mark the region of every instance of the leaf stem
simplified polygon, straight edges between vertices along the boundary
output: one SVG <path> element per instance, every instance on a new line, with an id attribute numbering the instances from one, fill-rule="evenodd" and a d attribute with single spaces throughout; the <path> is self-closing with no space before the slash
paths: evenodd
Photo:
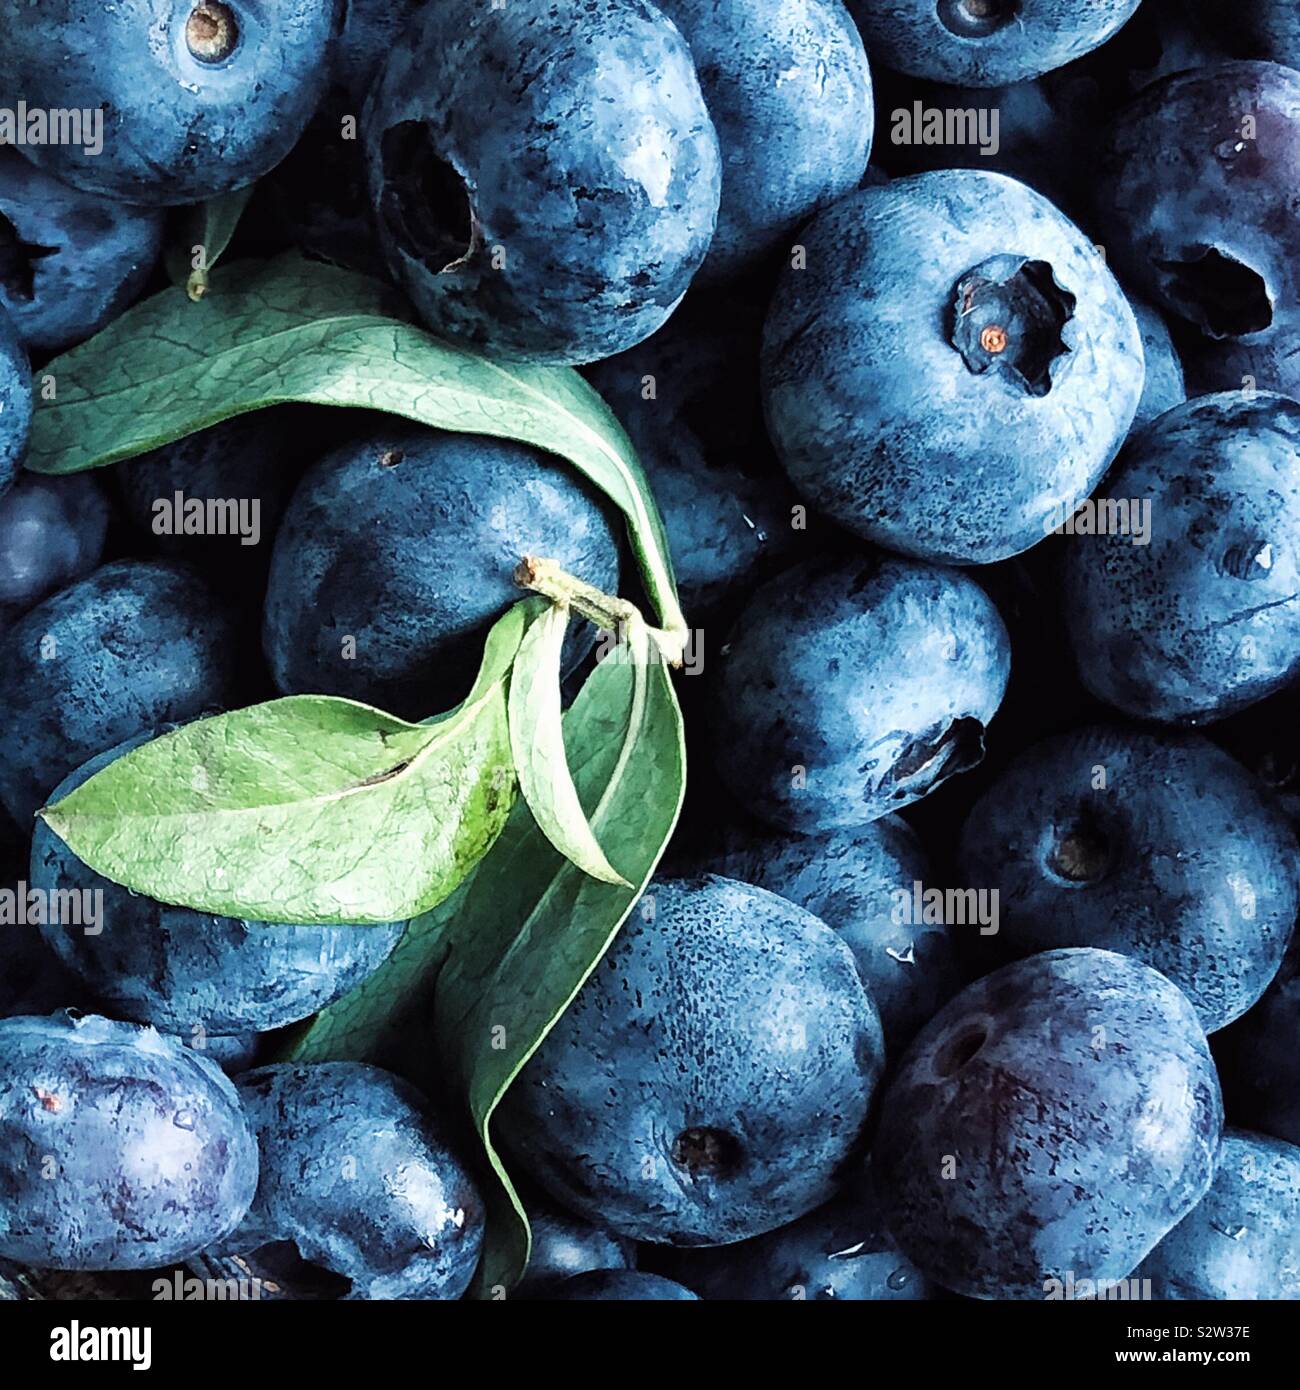
<path id="1" fill-rule="evenodd" d="M 639 609 L 630 601 L 616 595 L 609 595 L 564 570 L 552 560 L 525 555 L 516 568 L 514 578 L 519 585 L 542 595 L 558 605 L 568 607 L 600 628 L 622 634 L 627 630 L 644 629 L 664 660 L 674 668 L 682 664 L 685 642 L 683 635 L 673 631 L 649 627 Z"/>

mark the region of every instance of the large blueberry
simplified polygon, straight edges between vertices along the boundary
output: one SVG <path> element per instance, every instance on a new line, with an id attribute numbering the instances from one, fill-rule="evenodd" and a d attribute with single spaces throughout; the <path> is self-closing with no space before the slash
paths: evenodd
<path id="1" fill-rule="evenodd" d="M 86 473 L 58 477 L 22 472 L 10 490 L 0 497 L 0 623 L 7 626 L 51 593 L 88 574 L 100 561 L 110 517 L 110 505 L 96 480 Z"/>
<path id="2" fill-rule="evenodd" d="M 1092 505 L 1089 533 L 1072 535 L 1065 550 L 1064 581 L 1066 621 L 1082 681 L 1093 694 L 1134 717 L 1186 724 L 1204 724 L 1261 699 L 1288 682 L 1300 669 L 1300 406 L 1283 396 L 1240 392 L 1197 398 L 1164 414 L 1133 437 Z"/>
<path id="3" fill-rule="evenodd" d="M 31 426 L 33 407 L 32 386 L 29 361 L 14 324 L 7 311 L 0 305 L 0 493 L 11 486 L 26 455 Z"/>
<path id="4" fill-rule="evenodd" d="M 654 1274 L 624 1269 L 590 1271 L 572 1276 L 546 1289 L 540 1296 L 550 1301 L 700 1301 L 698 1295 L 674 1281 Z"/>
<path id="5" fill-rule="evenodd" d="M 788 554 L 808 533 L 794 530 L 803 511 L 772 454 L 761 419 L 757 364 L 760 323 L 731 304 L 722 315 L 719 304 L 692 296 L 670 322 L 645 343 L 592 367 L 587 376 L 613 409 L 631 437 L 664 520 L 681 600 L 692 619 L 739 593 Z"/>
<path id="6" fill-rule="evenodd" d="M 768 314 L 762 355 L 765 409 L 775 449 L 797 489 L 832 518 L 862 536 L 916 557 L 959 563 L 986 563 L 1016 554 L 1039 542 L 1059 507 L 1089 494 L 1125 439 L 1144 383 L 1141 340 L 1131 309 L 1094 245 L 1041 195 L 1002 174 L 959 169 L 929 172 L 856 192 L 818 215 L 799 236 L 806 261 L 785 266 Z"/>
<path id="7" fill-rule="evenodd" d="M 290 1244 L 302 1260 L 346 1283 L 341 1296 L 351 1299 L 458 1299 L 468 1286 L 478 1263 L 484 1228 L 483 1205 L 471 1177 L 446 1142 L 418 1091 L 380 1068 L 353 1062 L 331 1062 L 312 1065 L 276 1064 L 240 1076 L 239 1093 L 257 1137 L 262 1164 L 256 1196 L 243 1222 L 221 1247 L 232 1254 L 250 1256 L 250 1267 L 257 1269 L 259 1250 Z"/>
<path id="8" fill-rule="evenodd" d="M 1096 190 L 1098 214 L 1117 267 L 1157 303 L 1199 330 L 1200 343 L 1192 349 L 1189 373 L 1200 391 L 1249 387 L 1295 393 L 1300 385 L 1300 222 L 1292 202 L 1300 174 L 1300 73 L 1271 62 L 1224 62 L 1173 75 L 1151 86 L 1114 121 Z"/>
<path id="9" fill-rule="evenodd" d="M 834 1193 L 838 1171 L 858 1142 L 884 1059 L 880 1021 L 845 945 L 813 915 L 762 889 L 712 876 L 654 882 L 600 964 L 509 1091 L 501 1109 L 501 1133 L 528 1171 L 568 1208 L 621 1235 L 668 1245 L 718 1245 L 764 1232 L 806 1213 Z"/>
<path id="10" fill-rule="evenodd" d="M 45 1269 L 152 1269 L 184 1258 L 226 1235 L 246 1212 L 257 1184 L 258 1152 L 232 1084 L 215 1065 L 153 1030 L 88 1014 L 0 1019 L 0 1255 Z"/>
<path id="11" fill-rule="evenodd" d="M 851 560 L 817 560 L 795 568 L 762 585 L 741 613 L 718 660 L 711 706 L 715 757 L 720 777 L 747 810 L 767 821 L 803 834 L 864 825 L 925 796 L 949 777 L 976 765 L 983 756 L 983 735 L 1005 692 L 1010 660 L 1008 638 L 998 612 L 979 585 L 955 571 L 877 554 Z"/>
<path id="12" fill-rule="evenodd" d="M 891 1058 L 963 983 L 952 933 L 944 920 L 928 922 L 913 910 L 918 894 L 933 885 L 928 858 L 915 832 L 900 817 L 888 816 L 860 828 L 808 836 L 735 828 L 727 834 L 722 850 L 710 859 L 714 872 L 774 891 L 812 912 L 840 935 L 853 952 L 860 973 L 880 1013 L 887 1047 Z"/>
<path id="13" fill-rule="evenodd" d="M 720 179 L 718 144 L 686 43 L 672 22 L 643 0 L 587 0 L 580 8 L 547 0 L 515 0 L 497 7 L 474 0 L 441 0 L 424 8 L 395 45 L 371 92 L 363 123 L 373 199 L 392 270 L 433 332 L 475 344 L 494 356 L 536 363 L 586 363 L 626 349 L 653 333 L 670 314 L 705 256 L 717 221 Z"/>
<path id="14" fill-rule="evenodd" d="M 849 0 L 849 7 L 862 32 L 870 53 L 891 67 L 912 75 L 977 87 L 996 86 L 1038 76 L 1098 48 L 1132 16 L 1141 0 L 989 0 Z"/>
<path id="15" fill-rule="evenodd" d="M 1278 972 L 1297 912 L 1296 837 L 1280 806 L 1240 764 L 1204 739 L 1101 727 L 1050 739 L 1019 756 L 974 805 L 963 831 L 959 855 L 964 883 L 998 892 L 998 933 L 979 940 L 994 960 L 1060 947 L 1098 947 L 1136 956 L 1171 979 L 1191 1000 L 1207 1033 L 1222 1027 L 1250 1008 Z"/>
<path id="16" fill-rule="evenodd" d="M 296 926 L 212 915 L 162 903 L 118 885 L 89 869 L 43 821 L 38 821 L 33 839 L 30 884 L 57 902 L 72 894 L 99 893 L 102 906 L 89 931 L 85 922 L 50 921 L 41 927 L 45 940 L 60 958 L 117 1015 L 176 1033 L 190 1033 L 198 1027 L 213 1035 L 268 1030 L 308 1017 L 348 991 L 382 963 L 405 928 L 403 922 L 380 925 Z M 142 741 L 138 737 L 95 756 L 62 781 L 49 798 L 58 801 Z"/>
<path id="17" fill-rule="evenodd" d="M 1162 1300 L 1300 1300 L 1300 1147 L 1261 1135 L 1229 1129 L 1224 1134 L 1213 1184 L 1198 1205 L 1160 1242 L 1137 1270 L 1135 1278 L 1151 1280 L 1149 1296 Z"/>
<path id="18" fill-rule="evenodd" d="M 933 1297 L 936 1290 L 902 1254 L 886 1228 L 879 1198 L 867 1174 L 855 1177 L 840 1195 L 798 1220 L 754 1239 L 714 1249 L 675 1252 L 663 1261 L 664 1271 L 709 1301 L 878 1301 L 923 1300 Z"/>
<path id="19" fill-rule="evenodd" d="M 0 88 L 26 100 L 29 121 L 11 139 L 30 160 L 64 183 L 125 202 L 157 207 L 192 203 L 248 185 L 284 158 L 323 94 L 328 73 L 334 0 L 122 0 L 91 8 L 72 0 L 43 0 L 38 9 L 24 0 L 0 0 Z M 30 123 L 38 111 L 51 121 L 62 113 L 69 121 L 45 132 Z"/>
<path id="20" fill-rule="evenodd" d="M 606 508 L 570 467 L 520 443 L 430 430 L 383 416 L 364 439 L 332 453 L 308 471 L 290 503 L 274 548 L 264 616 L 264 646 L 274 679 L 283 692 L 347 695 L 404 716 L 421 719 L 448 707 L 467 694 L 490 622 L 523 596 L 512 575 L 524 555 L 547 557 L 604 591 L 617 590 L 619 548 Z M 570 637 L 570 665 L 590 644 L 589 629 L 577 629 Z"/>
<path id="21" fill-rule="evenodd" d="M 840 0 L 662 0 L 658 5 L 679 28 L 690 46 L 706 104 L 717 131 L 722 160 L 722 190 L 716 233 L 701 275 L 710 281 L 728 277 L 758 263 L 814 212 L 858 186 L 870 154 L 874 122 L 871 76 L 860 35 Z"/>
<path id="22" fill-rule="evenodd" d="M 73 189 L 27 161 L 13 148 L 0 146 L 0 302 L 9 312 L 26 347 L 55 352 L 91 336 L 131 303 L 143 287 L 159 254 L 163 217 L 157 210 L 132 207 Z"/>
<path id="23" fill-rule="evenodd" d="M 872 1159 L 891 1232 L 923 1273 L 953 1291 L 973 1297 L 1043 1299 L 1060 1283 L 1123 1279 L 1204 1194 L 1211 1183 L 1222 1123 L 1222 1103 L 1214 1064 L 1191 1004 L 1176 986 L 1144 963 L 1108 951 L 1081 949 L 1045 952 L 995 971 L 960 993 L 917 1035 L 885 1096 Z"/>
<path id="24" fill-rule="evenodd" d="M 0 800 L 19 825 L 25 827 L 63 777 L 104 748 L 172 721 L 182 721 L 222 707 L 232 684 L 235 631 L 230 618 L 189 570 L 167 562 L 119 561 L 104 566 L 35 606 L 4 635 L 5 660 L 0 666 Z"/>

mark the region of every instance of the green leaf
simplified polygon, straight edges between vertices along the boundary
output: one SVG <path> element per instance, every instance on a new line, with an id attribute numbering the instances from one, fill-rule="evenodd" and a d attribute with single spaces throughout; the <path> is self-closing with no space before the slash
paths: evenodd
<path id="1" fill-rule="evenodd" d="M 168 248 L 165 255 L 167 271 L 174 284 L 183 289 L 192 302 L 203 298 L 209 287 L 211 272 L 231 242 L 240 219 L 254 191 L 253 185 L 221 196 L 180 211 L 180 236 Z"/>
<path id="2" fill-rule="evenodd" d="M 131 309 L 94 338 L 52 361 L 45 370 L 57 386 L 55 400 L 38 400 L 27 466 L 40 473 L 72 473 L 130 458 L 240 413 L 276 404 L 301 402 L 384 411 L 432 426 L 522 441 L 566 459 L 617 505 L 625 517 L 645 585 L 663 625 L 683 645 L 688 631 L 676 597 L 663 525 L 628 438 L 607 406 L 576 371 L 496 362 L 433 337 L 408 321 L 409 311 L 394 290 L 364 276 L 290 255 L 267 263 L 238 262 L 223 269 L 219 292 L 192 305 L 180 289 L 168 289 Z"/>
<path id="3" fill-rule="evenodd" d="M 561 702 L 562 651 L 570 615 L 567 605 L 553 605 L 526 633 L 514 666 L 508 704 L 511 743 L 520 789 L 537 825 L 555 849 L 589 875 L 603 882 L 631 886 L 609 863 L 586 818 L 566 761 Z"/>
<path id="4" fill-rule="evenodd" d="M 586 875 L 551 846 L 520 799 L 492 851 L 445 902 L 413 924 L 386 963 L 354 992 L 324 1011 L 300 1032 L 283 1054 L 290 1060 L 366 1059 L 402 1072 L 433 1095 L 455 1090 L 466 1098 L 496 1180 L 488 1191 L 488 1237 L 475 1286 L 480 1295 L 513 1285 L 526 1264 L 530 1237 L 525 1213 L 489 1133 L 493 1114 L 507 1088 L 590 974 L 651 877 L 677 821 L 685 786 L 685 750 L 680 710 L 666 667 L 652 655 L 643 629 L 598 665 L 563 719 L 568 759 L 586 816 L 632 880 L 632 888 L 604 883 Z"/>
<path id="5" fill-rule="evenodd" d="M 544 605 L 538 598 L 514 606 L 491 630 L 476 685 L 462 706 L 434 721 L 413 725 L 351 700 L 313 696 L 290 697 L 189 724 L 128 752 L 41 814 L 55 832 L 93 869 L 136 891 L 207 912 L 292 923 L 383 922 L 415 916 L 445 899 L 492 844 L 509 814 L 516 788 L 509 748 L 507 689 L 510 668 L 528 624 Z"/>

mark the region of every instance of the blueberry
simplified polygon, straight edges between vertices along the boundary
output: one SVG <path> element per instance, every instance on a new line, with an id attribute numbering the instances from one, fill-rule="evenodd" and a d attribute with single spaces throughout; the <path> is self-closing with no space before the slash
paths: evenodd
<path id="1" fill-rule="evenodd" d="M 690 45 L 707 108 L 717 131 L 723 169 L 722 190 L 716 233 L 701 275 L 706 281 L 731 277 L 761 262 L 813 213 L 858 186 L 868 161 L 874 125 L 871 76 L 860 35 L 840 0 L 662 0 L 658 7 L 676 24 Z"/>
<path id="2" fill-rule="evenodd" d="M 52 951 L 118 1016 L 186 1035 L 199 1028 L 214 1035 L 267 1030 L 306 1018 L 350 990 L 383 963 L 403 931 L 405 923 L 380 925 L 296 926 L 211 915 L 163 903 L 120 886 L 89 869 L 42 820 L 33 837 L 30 886 L 50 895 L 101 893 L 102 910 L 92 932 L 63 920 L 45 923 L 41 930 Z M 145 739 L 138 736 L 91 759 L 61 782 L 50 798 L 57 801 Z"/>
<path id="3" fill-rule="evenodd" d="M 289 1244 L 303 1260 L 347 1284 L 340 1294 L 347 1299 L 456 1299 L 465 1292 L 477 1266 L 483 1235 L 483 1207 L 475 1185 L 427 1110 L 423 1097 L 404 1081 L 376 1067 L 349 1061 L 308 1065 L 276 1064 L 240 1076 L 239 1094 L 256 1132 L 262 1171 L 255 1198 L 242 1225 L 224 1242 L 223 1249 L 247 1257 L 255 1269 L 261 1247 Z"/>
<path id="4" fill-rule="evenodd" d="M 1234 1026 L 1216 1039 L 1231 1120 L 1300 1146 L 1300 1053 L 1295 1042 L 1300 1033 L 1300 939 L 1295 937 L 1278 974 L 1257 1005 Z"/>
<path id="5" fill-rule="evenodd" d="M 1300 374 L 1294 363 L 1300 348 L 1300 225 L 1291 202 L 1300 172 L 1300 73 L 1268 62 L 1222 62 L 1171 76 L 1151 86 L 1117 118 L 1107 144 L 1096 192 L 1098 210 L 1116 266 L 1160 305 L 1199 331 L 1188 372 L 1200 392 L 1251 386 L 1290 393 L 1300 390 Z"/>
<path id="6" fill-rule="evenodd" d="M 856 972 L 850 951 L 817 918 L 771 893 L 715 876 L 654 882 L 593 974 L 509 1090 L 499 1112 L 503 1136 L 523 1166 L 562 1204 L 600 1226 L 627 1237 L 674 1245 L 720 1244 L 756 1235 L 801 1216 L 834 1193 L 837 1170 L 857 1143 L 883 1063 L 879 1017 Z"/>
<path id="7" fill-rule="evenodd" d="M 1083 684 L 1097 697 L 1138 718 L 1185 724 L 1206 723 L 1268 696 L 1300 672 L 1300 572 L 1300 404 L 1269 393 L 1223 393 L 1190 401 L 1163 415 L 1133 437 L 1099 493 L 1098 506 L 1117 518 L 1127 511 L 1130 526 L 1107 523 L 1100 534 L 1075 534 L 1065 548 L 1064 579 L 1066 621 Z M 1143 540 L 1134 521 L 1145 507 L 1148 522 Z"/>
<path id="8" fill-rule="evenodd" d="M 257 1185 L 258 1151 L 231 1082 L 213 1064 L 152 1030 L 96 1016 L 0 1019 L 0 1255 L 44 1269 L 132 1269 L 160 1267 L 184 1257 L 225 1236 L 244 1215 Z"/>
<path id="9" fill-rule="evenodd" d="M 811 561 L 768 582 L 756 591 L 728 636 L 711 701 L 714 752 L 720 777 L 746 809 L 775 825 L 808 834 L 861 826 L 922 798 L 951 776 L 975 766 L 983 756 L 983 734 L 1005 692 L 1010 658 L 1007 634 L 996 609 L 977 583 L 956 572 L 879 554 L 846 561 L 834 559 Z"/>
<path id="10" fill-rule="evenodd" d="M 768 314 L 763 350 L 764 400 L 774 447 L 796 488 L 814 505 L 857 534 L 917 557 L 956 563 L 986 563 L 1020 553 L 1042 539 L 1049 519 L 1061 505 L 1089 494 L 1124 440 L 1140 398 L 1143 376 L 1141 337 L 1125 298 L 1095 247 L 1044 198 L 1006 176 L 973 170 L 942 170 L 858 191 L 818 215 L 799 235 L 807 263 L 784 268 Z"/>
<path id="11" fill-rule="evenodd" d="M 719 304 L 692 296 L 667 325 L 646 342 L 588 370 L 589 379 L 614 410 L 631 437 L 664 520 L 681 600 L 690 616 L 714 610 L 786 557 L 802 537 L 793 530 L 796 499 L 773 456 L 763 426 L 756 378 L 760 323 L 730 303 L 723 314 Z"/>
<path id="12" fill-rule="evenodd" d="M 700 1301 L 697 1295 L 681 1285 L 657 1275 L 626 1269 L 590 1271 L 572 1276 L 549 1288 L 541 1296 L 550 1301 Z"/>
<path id="13" fill-rule="evenodd" d="M 1127 21 L 1138 8 L 1139 0 L 1028 0 L 849 0 L 849 7 L 862 32 L 870 54 L 897 70 L 921 77 L 979 87 L 997 86 L 1039 76 L 1099 47 Z"/>
<path id="14" fill-rule="evenodd" d="M 928 858 L 915 832 L 899 817 L 889 816 L 857 829 L 811 835 L 732 829 L 724 850 L 711 858 L 715 872 L 773 891 L 812 912 L 840 935 L 852 951 L 861 976 L 880 1012 L 888 1052 L 891 1058 L 964 982 L 951 933 L 945 922 L 914 921 L 910 910 L 917 884 L 924 889 L 932 884 Z"/>
<path id="15" fill-rule="evenodd" d="M 628 1243 L 559 1209 L 529 1202 L 527 1207 L 531 1233 L 531 1249 L 526 1273 L 513 1290 L 514 1295 L 533 1294 L 552 1287 L 559 1281 L 593 1270 L 609 1271 L 631 1267 L 634 1254 Z"/>
<path id="16" fill-rule="evenodd" d="M 720 176 L 718 146 L 686 43 L 670 20 L 642 0 L 587 0 L 580 8 L 535 0 L 492 6 L 476 0 L 442 0 L 423 9 L 395 45 L 371 92 L 363 121 L 373 200 L 392 271 L 434 333 L 475 344 L 495 357 L 537 363 L 582 363 L 615 354 L 651 335 L 671 313 L 707 252 L 717 217 Z"/>
<path id="17" fill-rule="evenodd" d="M 1016 759 L 975 804 L 961 836 L 960 860 L 964 882 L 998 892 L 998 933 L 980 941 L 1004 958 L 1060 947 L 1097 947 L 1130 954 L 1159 970 L 1182 989 L 1196 1008 L 1205 1032 L 1219 1029 L 1245 1012 L 1261 996 L 1281 964 L 1297 913 L 1296 836 L 1281 809 L 1243 766 L 1202 738 L 1092 727 L 1039 744 Z"/>
<path id="18" fill-rule="evenodd" d="M 709 1301 L 878 1301 L 923 1300 L 936 1296 L 934 1288 L 901 1253 L 886 1228 L 880 1202 L 868 1175 L 861 1175 L 830 1202 L 794 1222 L 754 1239 L 714 1249 L 676 1252 L 665 1261 L 666 1272 Z"/>
<path id="19" fill-rule="evenodd" d="M 1135 429 L 1185 401 L 1187 397 L 1183 367 L 1165 322 L 1158 310 L 1143 301 L 1130 297 L 1130 304 L 1140 331 L 1145 365 L 1144 383 L 1133 424 Z"/>
<path id="20" fill-rule="evenodd" d="M 12 319 L 4 308 L 0 306 L 0 495 L 12 485 L 25 458 L 30 434 L 33 407 L 31 375 L 28 359 Z"/>
<path id="21" fill-rule="evenodd" d="M 31 110 L 79 112 L 81 128 L 55 139 L 20 144 L 23 154 L 62 183 L 124 202 L 159 207 L 193 203 L 248 185 L 278 163 L 291 148 L 322 95 L 328 72 L 334 0 L 282 0 L 273 7 L 250 0 L 129 0 L 89 9 L 73 0 L 43 0 L 38 14 L 26 0 L 0 0 L 0 88 L 22 96 Z"/>
<path id="22" fill-rule="evenodd" d="M 1163 1300 L 1300 1300 L 1300 1148 L 1266 1136 L 1228 1129 L 1224 1133 L 1214 1180 L 1203 1200 L 1159 1243 L 1135 1273 L 1137 1278 L 1151 1280 L 1150 1296 Z"/>
<path id="23" fill-rule="evenodd" d="M 126 206 L 69 187 L 27 161 L 13 148 L 0 147 L 0 303 L 11 315 L 21 340 L 31 350 L 58 351 L 93 335 L 131 303 L 141 291 L 157 259 L 161 245 L 162 217 L 156 210 Z"/>
<path id="24" fill-rule="evenodd" d="M 283 693 L 322 693 L 348 696 L 415 719 L 448 708 L 468 692 L 489 623 L 523 596 L 512 575 L 523 555 L 546 556 L 607 593 L 618 588 L 618 547 L 608 508 L 572 469 L 520 443 L 430 430 L 391 419 L 377 421 L 364 440 L 331 453 L 308 472 L 290 503 L 274 548 L 264 616 L 264 646 L 274 679 Z M 591 645 L 591 630 L 583 626 L 569 636 L 568 665 L 574 664 Z"/>
<path id="25" fill-rule="evenodd" d="M 0 800 L 20 826 L 27 826 L 54 787 L 89 757 L 134 735 L 221 708 L 231 687 L 230 655 L 235 639 L 233 625 L 202 584 L 183 567 L 164 562 L 118 561 L 105 566 L 33 607 L 4 637 L 5 660 L 0 668 Z"/>
<path id="26" fill-rule="evenodd" d="M 400 40 L 427 0 L 341 0 L 336 23 L 337 31 L 332 53 L 332 79 L 346 94 L 355 111 L 359 111 L 389 52 Z"/>
<path id="27" fill-rule="evenodd" d="M 1094 949 L 1048 951 L 1002 968 L 971 985 L 940 1011 L 915 1039 L 883 1101 L 873 1160 L 890 1228 L 905 1254 L 933 1281 L 971 1297 L 1043 1299 L 1058 1282 L 1123 1279 L 1204 1194 L 1211 1183 L 1222 1122 L 1222 1102 L 1213 1062 L 1190 1002 L 1166 977 L 1131 957 Z"/>
<path id="28" fill-rule="evenodd" d="M 7 626 L 55 591 L 87 575 L 100 562 L 110 517 L 109 503 L 95 479 L 86 473 L 58 477 L 22 472 L 11 489 L 0 497 L 0 622 Z"/>

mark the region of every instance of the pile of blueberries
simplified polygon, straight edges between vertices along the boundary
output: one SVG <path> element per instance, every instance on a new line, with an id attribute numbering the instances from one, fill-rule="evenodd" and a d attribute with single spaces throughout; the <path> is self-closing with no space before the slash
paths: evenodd
<path id="1" fill-rule="evenodd" d="M 366 1062 L 275 1062 L 281 1031 L 341 998 L 382 964 L 407 924 L 307 926 L 223 918 L 151 900 L 92 873 L 35 813 L 144 740 L 199 716 L 294 692 L 345 695 L 418 720 L 463 698 L 521 555 L 543 555 L 605 592 L 635 588 L 616 511 L 565 463 L 522 444 L 295 404 L 250 413 L 91 476 L 21 472 L 37 394 L 51 362 L 168 282 L 159 258 L 187 209 L 252 187 L 227 260 L 297 252 L 390 280 L 428 330 L 502 363 L 580 367 L 632 437 L 661 510 L 695 643 L 679 684 L 692 760 L 686 808 L 663 865 L 603 959 L 507 1094 L 494 1125 L 533 1225 L 523 1282 L 478 1295 L 567 1299 L 1300 1298 L 1300 850 L 1300 8 L 1287 0 L 633 0 L 0 0 L 0 270 L 0 779 L 4 881 L 57 902 L 102 892 L 101 921 L 0 925 L 0 1292 L 24 1297 L 61 1271 L 95 1272 L 104 1296 L 148 1296 L 151 1276 L 241 1271 L 281 1298 L 454 1299 L 471 1292 L 484 1243 L 486 1174 L 459 1103 Z M 259 536 L 159 534 L 157 503 L 174 496 L 258 501 Z M 592 665 L 591 632 L 574 628 L 566 658 L 575 681 Z M 81 117 L 81 142 L 48 138 L 69 111 Z"/>

